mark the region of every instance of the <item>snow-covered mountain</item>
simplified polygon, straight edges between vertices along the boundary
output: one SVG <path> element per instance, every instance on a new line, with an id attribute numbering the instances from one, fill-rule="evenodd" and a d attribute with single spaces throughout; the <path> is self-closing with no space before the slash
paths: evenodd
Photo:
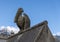
<path id="1" fill-rule="evenodd" d="M 18 33 L 19 32 L 19 28 L 11 26 L 6 26 L 8 27 L 2 26 L 0 28 L 0 33 L 7 33 L 11 34 L 9 33 L 14 32 L 14 34 Z"/>
<path id="2" fill-rule="evenodd" d="M 56 42 L 60 42 L 60 36 L 55 36 L 55 40 Z"/>

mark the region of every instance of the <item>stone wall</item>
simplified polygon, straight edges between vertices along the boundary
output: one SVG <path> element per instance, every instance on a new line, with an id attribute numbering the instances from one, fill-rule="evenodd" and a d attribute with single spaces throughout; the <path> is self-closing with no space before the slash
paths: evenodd
<path id="1" fill-rule="evenodd" d="M 12 36 L 7 38 L 6 37 L 4 41 L 2 38 L 2 42 L 55 42 L 55 40 L 52 34 L 51 33 L 49 28 L 48 25 L 47 21 L 45 21 L 43 22 L 38 24 L 34 26 L 23 31 L 18 33 L 18 34 Z M 1 42 L 1 38 L 0 41 Z"/>
<path id="2" fill-rule="evenodd" d="M 42 25 L 37 25 L 37 26 L 32 28 L 32 29 L 27 31 L 28 32 L 23 33 L 23 34 L 18 40 L 18 42 L 55 42 L 55 40 L 50 31 L 48 27 L 48 25 L 46 21 L 45 20 L 45 24 L 44 22 L 42 23 L 40 24 Z M 33 29 L 33 28 L 34 28 L 35 29 Z"/>

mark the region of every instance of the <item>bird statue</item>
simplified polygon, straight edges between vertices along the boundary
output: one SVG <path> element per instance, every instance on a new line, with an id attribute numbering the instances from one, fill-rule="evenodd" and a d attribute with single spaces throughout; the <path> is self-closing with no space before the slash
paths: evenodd
<path id="1" fill-rule="evenodd" d="M 30 27 L 30 19 L 26 13 L 22 13 L 24 12 L 23 9 L 24 8 L 19 8 L 16 14 L 14 21 L 14 23 L 16 23 L 20 30 L 21 31 Z"/>

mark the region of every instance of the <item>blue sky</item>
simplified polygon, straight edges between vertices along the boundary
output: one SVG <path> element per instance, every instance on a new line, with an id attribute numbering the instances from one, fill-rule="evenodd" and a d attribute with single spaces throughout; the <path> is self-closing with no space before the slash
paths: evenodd
<path id="1" fill-rule="evenodd" d="M 51 32 L 55 34 L 55 33 L 60 32 L 60 0 L 0 0 L 0 27 L 3 26 L 14 26 L 15 28 L 16 24 L 14 22 L 14 18 L 16 14 L 18 8 L 22 7 L 23 8 L 25 13 L 27 13 L 27 14 L 30 18 L 31 22 L 31 26 L 32 26 L 41 22 L 45 20 L 49 21 L 48 22 L 48 25 L 51 31 Z"/>

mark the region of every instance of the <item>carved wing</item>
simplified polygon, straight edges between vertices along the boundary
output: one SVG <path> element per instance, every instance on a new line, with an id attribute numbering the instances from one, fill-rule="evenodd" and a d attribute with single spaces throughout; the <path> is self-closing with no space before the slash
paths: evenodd
<path id="1" fill-rule="evenodd" d="M 30 19 L 27 14 L 24 13 L 23 15 L 24 15 L 25 24 L 24 25 L 24 29 L 28 28 L 29 26 L 30 28 Z"/>

